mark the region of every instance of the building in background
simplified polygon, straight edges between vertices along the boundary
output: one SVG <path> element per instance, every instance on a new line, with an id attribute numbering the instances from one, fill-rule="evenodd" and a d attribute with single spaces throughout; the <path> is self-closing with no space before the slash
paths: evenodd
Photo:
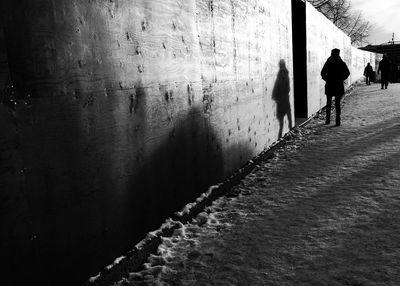
<path id="1" fill-rule="evenodd" d="M 391 42 L 381 44 L 379 45 L 370 45 L 360 48 L 360 49 L 376 53 L 387 54 L 388 57 L 392 64 L 391 74 L 390 78 L 390 82 L 400 82 L 400 41 L 389 41 Z"/>

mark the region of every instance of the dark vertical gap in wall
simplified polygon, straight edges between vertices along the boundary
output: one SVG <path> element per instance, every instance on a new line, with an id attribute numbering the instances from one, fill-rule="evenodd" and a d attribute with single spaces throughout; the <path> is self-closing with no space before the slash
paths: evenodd
<path id="1" fill-rule="evenodd" d="M 307 52 L 306 29 L 306 3 L 302 0 L 292 0 L 292 20 L 293 54 L 294 85 L 294 90 L 295 112 L 296 122 L 301 121 L 296 118 L 306 118 L 308 112 L 307 108 L 308 104 L 307 99 Z"/>

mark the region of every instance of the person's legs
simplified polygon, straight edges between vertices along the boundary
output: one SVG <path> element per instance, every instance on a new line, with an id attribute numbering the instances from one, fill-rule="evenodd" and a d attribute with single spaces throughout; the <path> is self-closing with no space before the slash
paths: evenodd
<path id="1" fill-rule="evenodd" d="M 331 111 L 332 97 L 327 95 L 326 113 L 326 119 L 325 123 L 328 124 L 330 124 Z"/>
<path id="2" fill-rule="evenodd" d="M 336 96 L 335 99 L 336 116 L 336 126 L 340 126 L 341 118 L 341 104 L 340 106 L 341 98 L 343 96 Z"/>
<path id="3" fill-rule="evenodd" d="M 370 83 L 370 79 L 368 75 L 366 77 L 366 84 L 369 85 Z"/>
<path id="4" fill-rule="evenodd" d="M 279 117 L 281 118 L 278 118 L 279 123 L 279 127 L 278 138 L 281 138 L 283 134 L 283 117 Z"/>
<path id="5" fill-rule="evenodd" d="M 388 76 L 384 75 L 382 75 L 381 80 L 381 89 L 385 89 L 383 88 L 387 89 L 388 83 Z"/>

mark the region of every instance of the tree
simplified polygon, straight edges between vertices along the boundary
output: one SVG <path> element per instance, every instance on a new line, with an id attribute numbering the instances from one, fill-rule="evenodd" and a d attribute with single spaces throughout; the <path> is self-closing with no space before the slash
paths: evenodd
<path id="1" fill-rule="evenodd" d="M 352 44 L 361 45 L 366 42 L 366 40 L 372 27 L 369 22 L 365 20 L 361 12 L 352 10 L 351 4 L 349 0 L 308 0 L 313 6 L 335 24 L 335 25 L 349 36 Z"/>
<path id="2" fill-rule="evenodd" d="M 327 5 L 328 2 L 330 2 L 330 0 L 308 0 L 308 2 L 309 2 L 318 10 L 322 7 L 326 5 Z"/>

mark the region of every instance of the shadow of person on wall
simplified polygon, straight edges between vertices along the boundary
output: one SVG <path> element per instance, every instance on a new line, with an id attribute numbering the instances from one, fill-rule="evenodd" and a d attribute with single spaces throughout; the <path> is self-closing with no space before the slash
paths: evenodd
<path id="1" fill-rule="evenodd" d="M 144 163 L 128 184 L 132 196 L 126 200 L 129 204 L 126 209 L 129 213 L 135 203 L 136 212 L 123 216 L 131 221 L 134 216 L 140 220 L 137 225 L 144 223 L 145 227 L 139 231 L 136 228 L 135 233 L 143 237 L 145 233 L 139 233 L 143 231 L 148 231 L 158 227 L 163 221 L 175 211 L 180 210 L 185 204 L 193 201 L 210 186 L 222 180 L 224 172 L 223 157 L 220 141 L 217 134 L 200 108 L 194 107 L 185 115 L 175 121 L 168 134 L 168 138 L 162 140 L 154 150 L 148 150 L 148 154 L 144 159 Z"/>
<path id="2" fill-rule="evenodd" d="M 287 115 L 289 125 L 289 129 L 291 129 L 293 125 L 292 119 L 292 115 L 289 97 L 290 88 L 289 73 L 286 67 L 285 61 L 282 58 L 279 62 L 279 70 L 272 93 L 272 98 L 276 103 L 276 115 L 279 121 L 279 138 L 283 137 L 282 136 L 283 130 L 284 116 Z"/>
<path id="3" fill-rule="evenodd" d="M 200 104 L 193 106 L 178 118 L 174 119 L 173 127 L 168 130 L 168 135 L 161 139 L 157 145 L 146 150 L 141 163 L 132 174 L 127 184 L 127 192 L 118 207 L 120 216 L 112 218 L 119 223 L 119 227 L 114 228 L 114 246 L 112 259 L 124 253 L 132 247 L 132 242 L 137 242 L 145 236 L 147 232 L 157 229 L 167 218 L 172 216 L 174 212 L 179 211 L 188 203 L 194 202 L 198 196 L 207 191 L 208 187 L 222 181 L 229 172 L 238 168 L 253 156 L 252 147 L 246 142 L 239 142 L 230 146 L 224 146 L 225 142 L 221 140 L 220 133 L 211 122 L 209 116 L 204 115 L 204 107 Z M 144 107 L 138 106 L 138 112 Z"/>

